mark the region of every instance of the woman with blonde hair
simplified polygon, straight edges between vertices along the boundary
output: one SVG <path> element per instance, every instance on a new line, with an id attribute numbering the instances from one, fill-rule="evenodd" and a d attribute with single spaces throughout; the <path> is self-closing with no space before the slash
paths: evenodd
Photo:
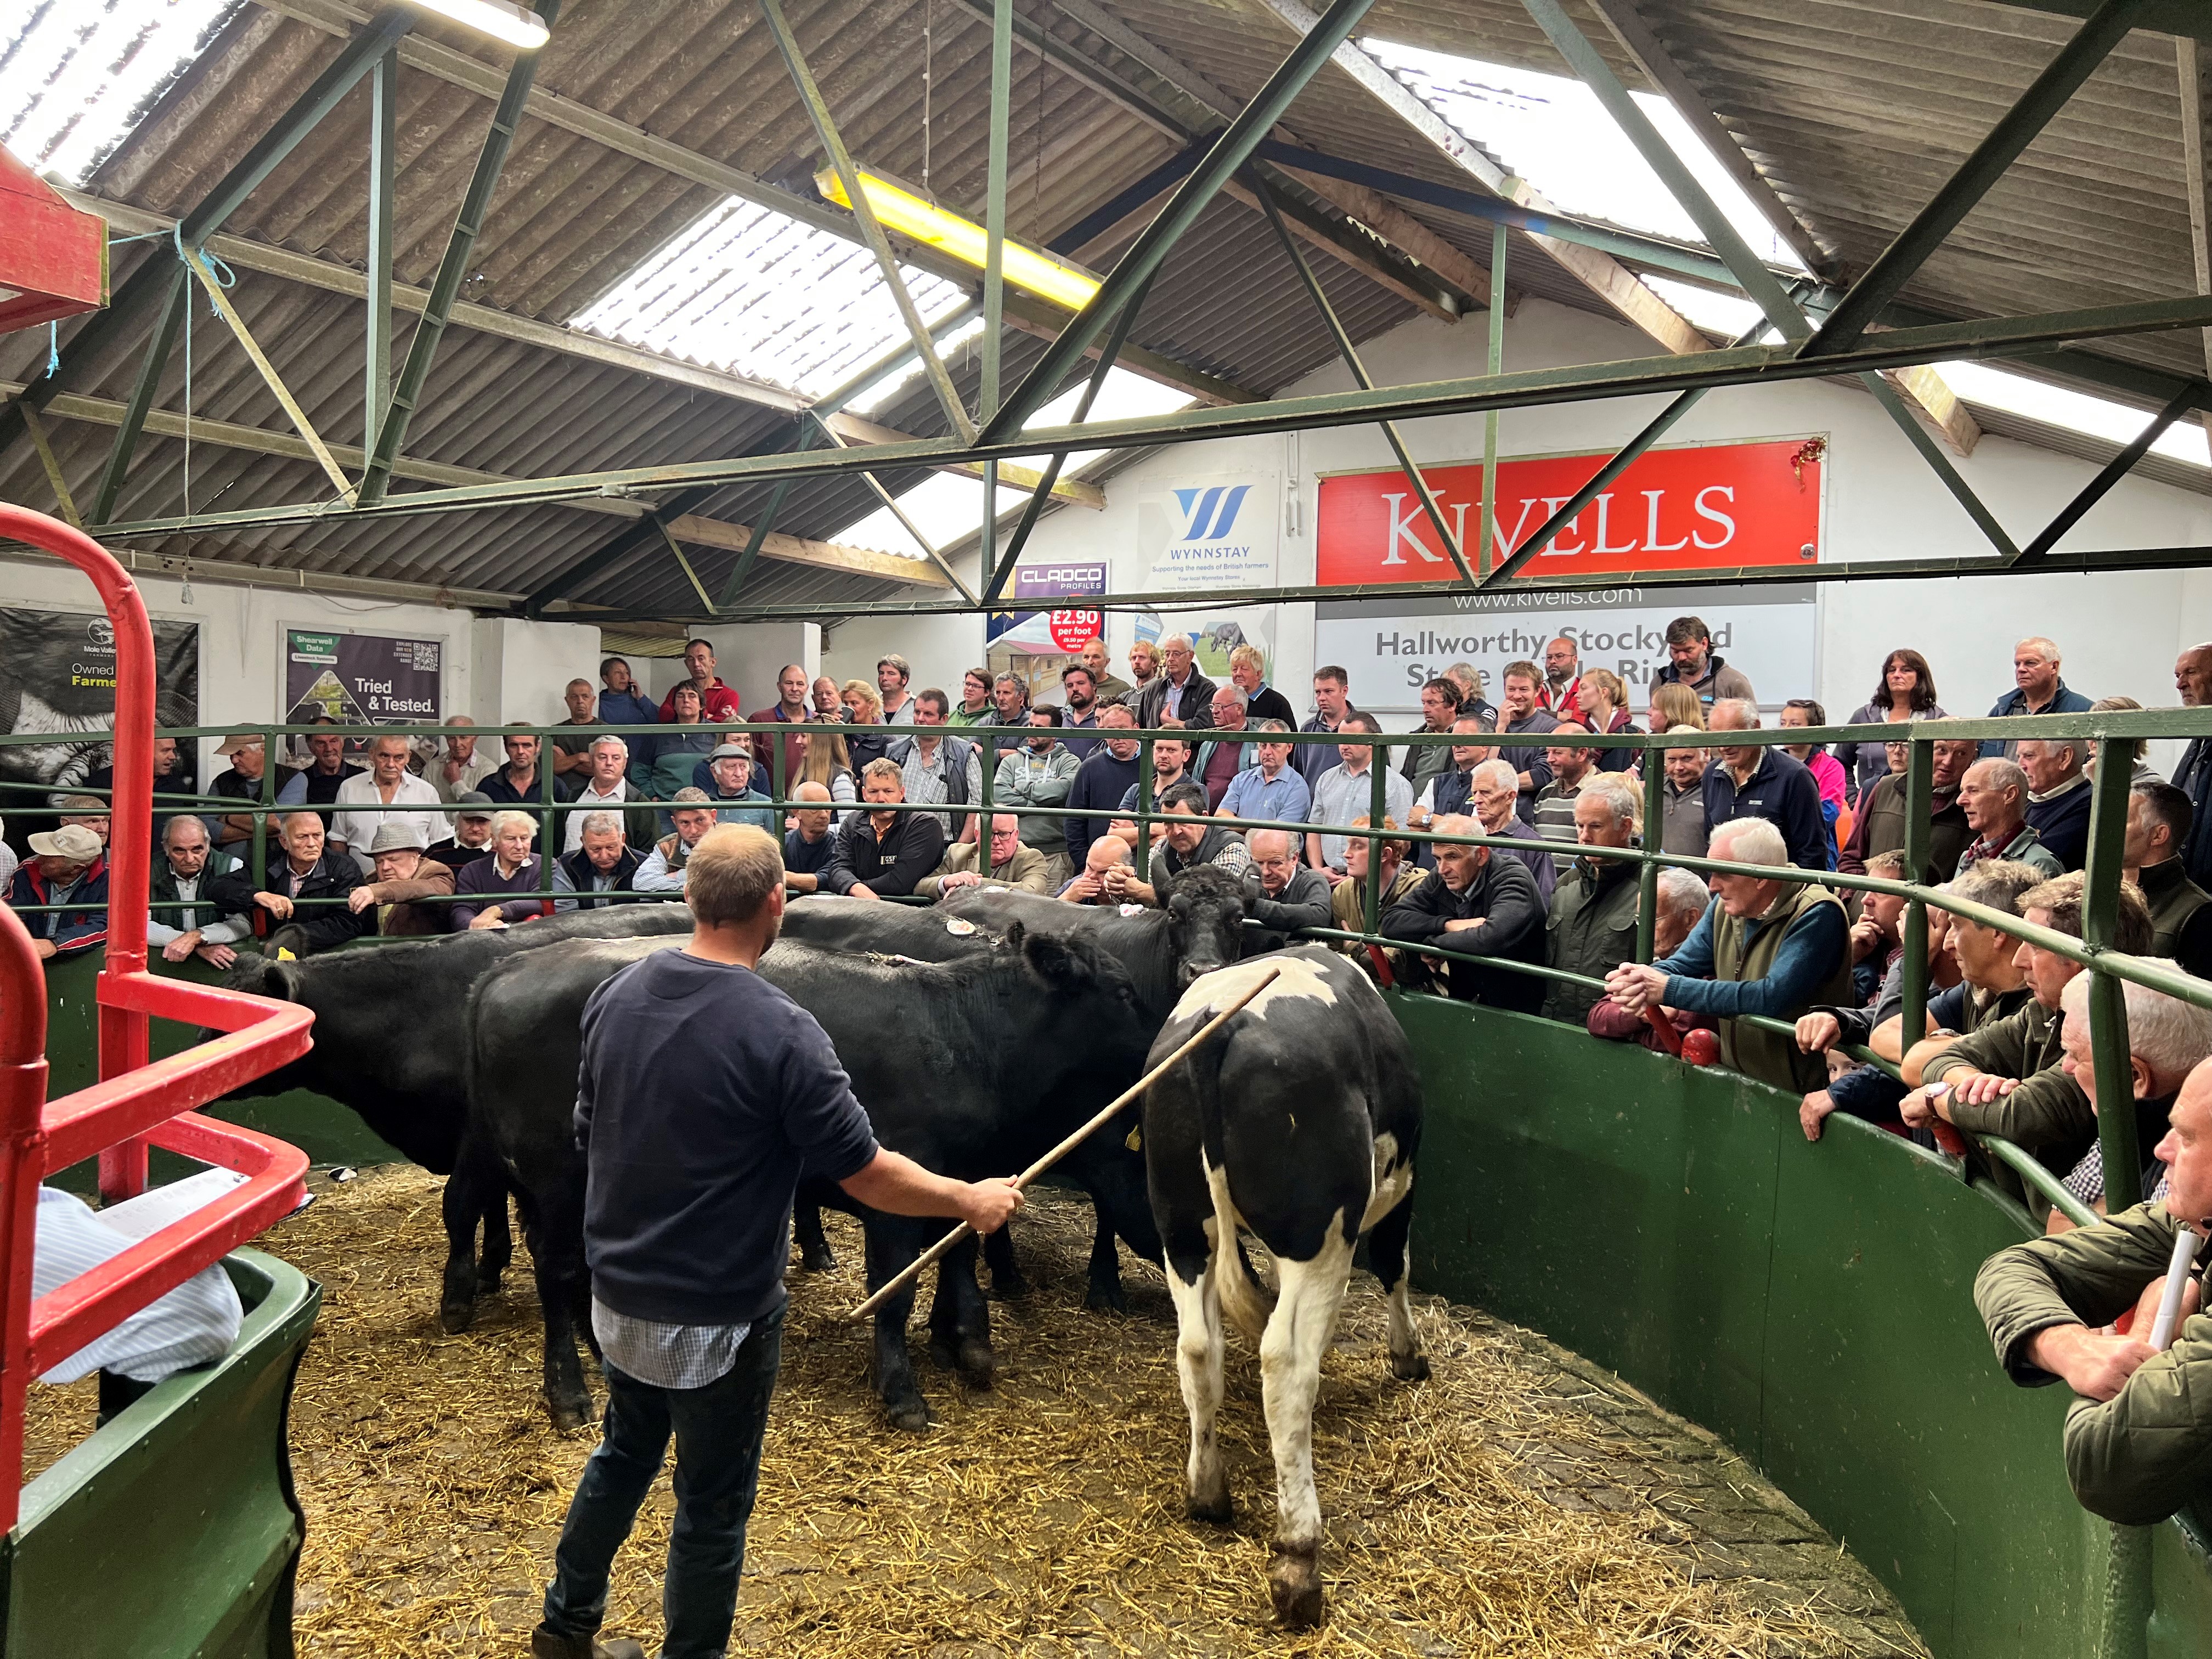
<path id="1" fill-rule="evenodd" d="M 845 709 L 848 728 L 883 726 L 883 704 L 875 687 L 860 679 L 848 679 L 840 688 L 840 699 Z M 856 774 L 872 760 L 885 757 L 890 734 L 881 730 L 872 732 L 848 729 L 844 735 L 851 769 Z"/>
<path id="2" fill-rule="evenodd" d="M 788 781 L 792 788 L 803 782 L 818 783 L 828 790 L 833 803 L 854 803 L 859 799 L 847 740 L 832 729 L 823 726 L 803 732 L 800 737 L 800 762 L 796 776 Z M 834 822 L 841 829 L 848 814 L 838 812 Z"/>
<path id="3" fill-rule="evenodd" d="M 1650 701 L 1650 732 L 1662 734 L 1675 727 L 1686 726 L 1698 730 L 1706 729 L 1704 708 L 1697 693 L 1686 686 L 1675 682 L 1665 682 L 1654 686 Z"/>
<path id="4" fill-rule="evenodd" d="M 1640 733 L 1644 729 L 1635 725 L 1625 707 L 1626 684 L 1617 675 L 1601 668 L 1585 669 L 1576 684 L 1575 691 L 1581 721 L 1593 734 Z M 1638 750 L 1621 746 L 1598 750 L 1597 769 L 1606 772 L 1627 773 L 1635 770 Z"/>
<path id="5" fill-rule="evenodd" d="M 2132 747 L 2132 781 L 2136 783 L 2166 781 L 2148 762 L 2148 739 L 2138 739 Z M 2092 703 L 2090 712 L 2140 711 L 2144 707 L 2138 701 L 2124 696 L 2112 696 L 2099 699 Z M 2084 769 L 2094 776 L 2096 745 L 2087 744 L 2083 757 Z"/>

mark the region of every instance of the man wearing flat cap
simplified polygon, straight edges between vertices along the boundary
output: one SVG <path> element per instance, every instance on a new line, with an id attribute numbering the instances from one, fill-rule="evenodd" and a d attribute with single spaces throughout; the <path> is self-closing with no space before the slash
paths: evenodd
<path id="1" fill-rule="evenodd" d="M 453 895 L 456 873 L 446 865 L 426 855 L 423 835 L 411 822 L 389 818 L 375 830 L 369 849 L 374 879 L 355 888 L 349 898 L 349 908 L 355 915 L 375 906 L 375 932 L 386 937 L 430 936 L 449 932 L 446 906 L 434 902 Z"/>
<path id="2" fill-rule="evenodd" d="M 82 824 L 70 823 L 27 837 L 32 856 L 18 866 L 7 896 L 32 935 L 34 950 L 41 960 L 67 958 L 104 947 L 107 927 L 108 870 L 99 836 Z M 63 909 L 21 913 L 24 906 L 61 905 Z"/>
<path id="3" fill-rule="evenodd" d="M 781 839 L 781 830 L 765 795 L 751 786 L 752 754 L 750 745 L 726 740 L 710 752 L 704 762 L 713 782 L 707 791 L 719 823 L 750 824 Z"/>
<path id="4" fill-rule="evenodd" d="M 492 854 L 492 823 L 498 808 L 480 791 L 466 791 L 455 797 L 451 836 L 430 842 L 426 855 L 457 874 L 469 864 Z"/>

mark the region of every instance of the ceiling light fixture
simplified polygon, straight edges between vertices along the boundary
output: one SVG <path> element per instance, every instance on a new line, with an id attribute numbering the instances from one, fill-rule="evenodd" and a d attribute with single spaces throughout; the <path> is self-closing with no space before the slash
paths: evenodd
<path id="1" fill-rule="evenodd" d="M 862 170 L 858 178 L 871 210 L 883 227 L 936 248 L 980 269 L 986 264 L 987 234 L 982 226 L 939 208 L 907 188 Z M 1074 311 L 1081 309 L 1099 289 L 1100 282 L 1085 272 L 1009 238 L 1003 243 L 1002 270 L 1006 283 Z M 853 205 L 835 171 L 825 170 L 816 176 L 817 187 L 825 199 L 848 209 Z"/>
<path id="2" fill-rule="evenodd" d="M 509 0 L 412 0 L 419 8 L 528 52 L 544 47 L 550 37 L 549 27 L 537 13 Z"/>

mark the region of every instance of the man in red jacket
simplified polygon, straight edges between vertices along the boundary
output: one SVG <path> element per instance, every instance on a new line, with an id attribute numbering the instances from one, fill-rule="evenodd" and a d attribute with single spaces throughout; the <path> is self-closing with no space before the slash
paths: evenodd
<path id="1" fill-rule="evenodd" d="M 690 677 L 690 683 L 696 686 L 702 697 L 703 722 L 709 725 L 741 719 L 739 699 L 716 674 L 716 655 L 711 644 L 702 638 L 693 638 L 687 642 L 683 656 Z M 672 702 L 675 690 L 672 686 L 660 706 L 660 719 L 663 723 L 674 723 Z"/>

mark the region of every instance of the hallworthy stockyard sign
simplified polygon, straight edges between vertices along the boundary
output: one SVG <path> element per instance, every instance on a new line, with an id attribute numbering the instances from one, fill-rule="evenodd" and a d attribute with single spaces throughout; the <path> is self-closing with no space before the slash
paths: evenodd
<path id="1" fill-rule="evenodd" d="M 1635 461 L 1516 574 L 1533 587 L 1571 575 L 1664 569 L 1807 565 L 1820 557 L 1825 439 L 1812 437 L 1654 449 Z M 1316 526 L 1317 580 L 1328 586 L 1448 580 L 1456 572 L 1404 472 L 1395 468 L 1325 477 L 1320 481 Z M 1610 457 L 1610 452 L 1500 460 L 1492 565 L 1509 556 L 1572 497 Z M 1480 535 L 1482 469 L 1478 462 L 1424 467 L 1423 476 L 1471 562 Z"/>
<path id="2" fill-rule="evenodd" d="M 1346 667 L 1353 704 L 1378 713 L 1417 709 L 1421 683 L 1458 661 L 1472 662 L 1486 676 L 1486 696 L 1498 701 L 1504 665 L 1517 659 L 1541 662 L 1545 642 L 1560 635 L 1576 642 L 1583 666 L 1608 668 L 1628 683 L 1632 709 L 1642 715 L 1654 672 L 1668 660 L 1663 630 L 1672 617 L 1694 613 L 1711 629 L 1717 656 L 1749 676 L 1763 707 L 1772 708 L 1791 697 L 1810 695 L 1816 677 L 1817 610 L 1813 583 L 1714 587 L 1504 592 L 1319 603 L 1316 613 L 1316 662 Z"/>

